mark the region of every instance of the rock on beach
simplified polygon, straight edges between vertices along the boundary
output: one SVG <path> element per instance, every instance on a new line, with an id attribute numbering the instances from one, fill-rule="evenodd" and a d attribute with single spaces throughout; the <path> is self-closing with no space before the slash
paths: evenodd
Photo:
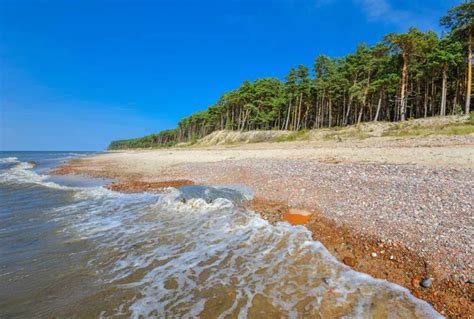
<path id="1" fill-rule="evenodd" d="M 282 217 L 283 219 L 291 224 L 295 225 L 299 225 L 306 224 L 310 219 L 312 215 L 312 213 L 308 211 L 300 209 L 292 208 L 290 208 Z"/>

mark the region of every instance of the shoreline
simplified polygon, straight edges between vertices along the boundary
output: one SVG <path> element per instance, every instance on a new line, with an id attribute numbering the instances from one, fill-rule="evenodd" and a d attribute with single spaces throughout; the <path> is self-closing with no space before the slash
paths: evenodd
<path id="1" fill-rule="evenodd" d="M 469 300 L 469 296 L 472 296 L 472 286 L 462 281 L 445 278 L 441 278 L 433 267 L 423 258 L 397 242 L 388 242 L 377 237 L 358 233 L 346 225 L 340 225 L 317 212 L 313 212 L 312 218 L 304 225 L 312 234 L 313 240 L 321 242 L 338 261 L 359 272 L 365 273 L 377 279 L 383 279 L 408 289 L 416 297 L 428 302 L 441 314 L 450 318 L 464 318 L 465 314 L 472 313 L 472 304 Z M 288 209 L 287 205 L 276 203 L 270 203 L 262 199 L 257 199 L 250 203 L 249 207 L 271 223 L 282 221 L 281 217 Z M 421 287 L 420 283 L 423 278 L 433 278 L 433 285 L 428 288 Z M 377 253 L 377 257 L 371 257 L 373 252 Z"/>
<path id="2" fill-rule="evenodd" d="M 442 223 L 433 228 L 422 221 L 431 213 L 429 204 L 416 218 L 404 215 L 398 219 L 394 218 L 395 214 L 404 214 L 397 205 L 409 207 L 412 211 L 411 204 L 419 204 L 425 200 L 432 200 L 429 187 L 441 183 L 442 188 L 450 187 L 457 191 L 463 184 L 467 189 L 467 193 L 461 193 L 453 201 L 461 199 L 473 189 L 467 180 L 472 179 L 473 171 L 469 164 L 464 167 L 431 167 L 392 163 L 367 163 L 362 160 L 348 163 L 343 159 L 337 157 L 330 161 L 323 158 L 319 161 L 312 159 L 281 157 L 281 149 L 277 149 L 278 156 L 260 156 L 269 145 L 259 146 L 249 145 L 226 155 L 227 148 L 193 150 L 173 149 L 131 152 L 114 152 L 74 160 L 55 170 L 55 174 L 84 174 L 99 177 L 113 178 L 117 181 L 107 186 L 112 190 L 124 192 L 158 191 L 165 187 L 177 187 L 193 184 L 211 185 L 222 184 L 241 184 L 251 188 L 256 192 L 256 196 L 247 206 L 272 224 L 282 220 L 282 216 L 290 208 L 304 209 L 312 212 L 311 219 L 304 225 L 311 231 L 314 240 L 320 241 L 338 260 L 356 270 L 380 279 L 384 279 L 409 289 L 414 296 L 430 303 L 441 314 L 451 318 L 465 318 L 474 312 L 473 302 L 474 288 L 468 281 L 472 272 L 472 256 L 467 239 L 471 234 L 468 227 L 463 239 L 456 242 L 454 236 L 467 229 L 462 229 L 449 235 L 450 247 L 436 247 L 431 237 L 419 236 L 418 231 L 430 232 L 445 227 Z M 381 192 L 389 192 L 399 186 L 404 186 L 408 193 L 412 188 L 428 197 L 419 196 L 392 203 L 393 197 L 385 198 Z M 456 215 L 443 217 L 444 206 L 433 220 L 463 216 L 469 225 L 469 206 L 455 206 Z M 430 288 L 420 288 L 420 280 L 426 277 L 434 279 Z M 379 201 L 390 206 L 387 213 L 376 212 L 382 207 L 374 207 Z M 349 216 L 339 214 L 338 209 L 344 211 L 353 210 Z M 457 259 L 448 259 L 463 253 L 458 249 L 464 249 L 466 253 Z M 440 206 L 444 205 L 444 193 L 435 193 L 441 197 Z M 426 185 L 417 182 L 417 178 L 427 178 Z M 363 196 L 367 197 L 363 205 L 353 201 L 360 201 Z M 440 229 L 436 236 L 445 234 L 446 229 Z M 392 180 L 389 174 L 402 176 Z M 214 156 L 215 161 L 209 161 L 209 156 Z M 201 154 L 198 159 L 190 155 Z M 378 177 L 386 173 L 385 179 Z M 428 242 L 418 242 L 420 238 Z M 282 148 L 281 144 L 273 147 Z"/>

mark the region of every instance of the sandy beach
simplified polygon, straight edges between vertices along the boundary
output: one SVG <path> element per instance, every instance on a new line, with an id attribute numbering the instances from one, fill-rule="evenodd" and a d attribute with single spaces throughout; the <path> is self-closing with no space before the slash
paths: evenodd
<path id="1" fill-rule="evenodd" d="M 283 214 L 291 208 L 302 209 L 313 213 L 305 226 L 312 231 L 314 239 L 320 241 L 342 262 L 357 270 L 398 284 L 411 290 L 414 295 L 429 302 L 442 314 L 449 317 L 466 318 L 474 312 L 473 300 L 474 236 L 473 208 L 474 188 L 474 135 L 413 138 L 375 138 L 345 141 L 309 141 L 148 150 L 112 152 L 74 160 L 56 170 L 57 174 L 84 174 L 116 179 L 110 188 L 119 191 L 156 191 L 168 186 L 176 187 L 189 184 L 217 185 L 234 184 L 244 185 L 254 190 L 256 196 L 248 205 L 272 223 L 281 222 Z M 432 284 L 427 288 L 419 287 L 422 278 L 432 278 Z"/>

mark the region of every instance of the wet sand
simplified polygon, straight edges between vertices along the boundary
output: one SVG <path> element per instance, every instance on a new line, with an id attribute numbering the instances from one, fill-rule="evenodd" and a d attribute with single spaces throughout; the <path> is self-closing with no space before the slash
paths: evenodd
<path id="1" fill-rule="evenodd" d="M 242 184 L 254 189 L 257 197 L 248 205 L 272 223 L 279 222 L 289 208 L 305 209 L 313 214 L 306 225 L 312 232 L 314 239 L 322 242 L 338 259 L 356 270 L 396 283 L 411 290 L 414 295 L 431 303 L 436 310 L 448 317 L 467 318 L 474 312 L 474 289 L 471 283 L 474 264 L 472 239 L 474 235 L 473 213 L 474 171 L 474 135 L 459 137 L 436 137 L 412 139 L 374 139 L 340 142 L 252 144 L 243 146 L 116 152 L 75 160 L 55 172 L 62 174 L 71 173 L 113 178 L 117 181 L 108 187 L 120 191 L 150 191 L 192 184 Z M 434 283 L 428 288 L 419 287 L 422 278 L 432 278 Z"/>

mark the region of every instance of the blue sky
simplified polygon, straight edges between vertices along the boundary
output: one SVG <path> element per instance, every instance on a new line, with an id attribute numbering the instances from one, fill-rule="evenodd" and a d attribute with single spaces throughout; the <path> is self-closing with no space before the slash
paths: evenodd
<path id="1" fill-rule="evenodd" d="M 284 77 L 290 67 L 300 64 L 312 66 L 315 55 L 341 56 L 354 50 L 358 42 L 375 43 L 386 33 L 406 31 L 410 26 L 439 31 L 438 18 L 461 1 L 447 0 L 291 0 L 270 1 L 264 0 L 242 1 L 142 1 L 86 1 L 53 1 L 0 0 L 0 150 L 102 150 L 111 140 L 135 137 L 174 127 L 179 119 L 216 101 L 221 93 L 236 88 L 243 80 L 261 77 Z"/>

